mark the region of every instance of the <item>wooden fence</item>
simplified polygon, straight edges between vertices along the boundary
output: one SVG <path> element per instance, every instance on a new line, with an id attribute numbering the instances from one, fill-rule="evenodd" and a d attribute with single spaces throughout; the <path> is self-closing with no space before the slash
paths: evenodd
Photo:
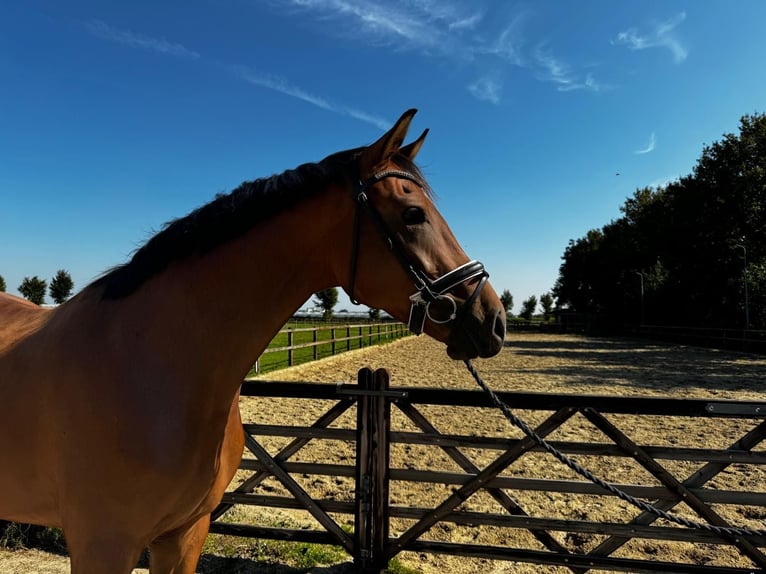
<path id="1" fill-rule="evenodd" d="M 263 353 L 254 366 L 255 373 L 261 372 L 262 356 L 279 353 L 285 354 L 285 359 L 279 362 L 280 367 L 292 366 L 300 362 L 312 360 L 357 348 L 368 346 L 387 340 L 391 340 L 402 337 L 410 333 L 407 327 L 401 322 L 391 322 L 378 323 L 339 324 L 315 327 L 303 327 L 282 329 L 270 346 Z M 303 361 L 298 360 L 297 352 L 302 350 L 311 350 L 305 356 Z"/>
<path id="2" fill-rule="evenodd" d="M 624 329 L 632 336 L 636 336 L 654 340 L 675 342 L 726 349 L 741 350 L 751 352 L 766 353 L 766 330 L 723 328 L 702 328 L 656 325 L 642 325 Z"/>
<path id="3" fill-rule="evenodd" d="M 475 410 L 475 418 L 495 414 L 487 397 L 479 391 L 389 387 L 388 372 L 362 369 L 356 385 L 297 383 L 246 383 L 241 391 L 244 396 L 328 401 L 329 406 L 311 425 L 245 424 L 247 449 L 240 468 L 250 474 L 226 496 L 214 515 L 211 533 L 340 545 L 352 556 L 360 572 L 380 572 L 399 551 L 411 551 L 562 566 L 577 574 L 593 570 L 721 574 L 764 573 L 766 537 L 725 535 L 673 526 L 648 513 L 624 508 L 624 520 L 598 521 L 584 516 L 556 516 L 531 505 L 525 495 L 534 492 L 545 498 L 586 500 L 595 507 L 617 504 L 613 495 L 571 474 L 552 480 L 557 463 L 551 458 L 541 478 L 509 472 L 509 468 L 530 457 L 543 457 L 535 443 L 508 428 L 494 436 L 438 431 L 443 419 L 429 421 L 427 414 L 443 407 Z M 500 393 L 501 399 L 536 422 L 536 431 L 565 453 L 591 464 L 620 468 L 630 463 L 642 472 L 650 484 L 622 482 L 617 486 L 668 511 L 680 512 L 693 519 L 718 526 L 732 526 L 731 522 L 747 522 L 749 527 L 762 528 L 766 512 L 766 493 L 738 488 L 739 477 L 760 473 L 760 484 L 764 484 L 766 453 L 760 446 L 766 435 L 766 404 L 738 401 L 515 393 Z M 304 510 L 319 526 L 311 530 L 226 522 L 226 513 L 237 505 Z M 677 436 L 664 444 L 641 444 L 631 436 L 638 426 L 657 426 L 669 419 L 700 422 L 701 438 L 691 431 L 682 432 L 706 443 L 701 446 L 677 445 Z M 678 542 L 703 553 L 713 547 L 728 560 L 707 565 L 703 559 L 672 563 L 661 554 L 636 557 L 619 549 L 660 541 Z M 477 536 L 483 528 L 519 533 L 533 542 L 524 546 L 439 539 L 432 533 L 466 527 Z M 355 460 L 344 464 L 308 461 L 303 449 L 312 442 L 328 440 L 355 445 Z M 416 457 L 392 465 L 391 448 L 418 446 L 442 452 L 460 472 L 432 467 L 418 469 Z M 316 476 L 353 481 L 353 498 L 314 499 L 309 493 Z M 401 483 L 429 485 L 429 495 L 440 494 L 430 505 L 391 503 L 390 488 Z M 584 441 L 570 428 L 575 422 L 598 430 L 599 440 Z M 494 502 L 489 510 L 478 511 L 463 504 L 478 493 Z M 282 437 L 283 445 L 269 452 L 256 437 Z M 392 410 L 409 425 L 405 430 L 391 429 Z M 274 486 L 260 490 L 267 480 L 276 481 L 287 494 L 277 494 Z M 586 548 L 571 543 L 592 536 L 597 543 Z M 354 525 L 352 534 L 343 529 L 343 517 Z M 737 520 L 727 519 L 725 509 L 736 509 Z M 706 433 L 715 427 L 717 440 L 706 440 Z M 341 416 L 356 406 L 356 417 Z M 477 452 L 492 455 L 478 463 Z M 340 420 L 355 423 L 337 428 Z M 396 535 L 391 535 L 391 524 L 396 521 Z"/>

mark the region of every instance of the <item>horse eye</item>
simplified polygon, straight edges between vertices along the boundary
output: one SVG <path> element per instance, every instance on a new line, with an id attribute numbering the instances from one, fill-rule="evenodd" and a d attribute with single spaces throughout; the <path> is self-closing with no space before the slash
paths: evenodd
<path id="1" fill-rule="evenodd" d="M 426 219 L 425 213 L 422 208 L 418 207 L 410 207 L 405 209 L 402 215 L 403 220 L 406 225 L 416 225 L 424 223 Z"/>

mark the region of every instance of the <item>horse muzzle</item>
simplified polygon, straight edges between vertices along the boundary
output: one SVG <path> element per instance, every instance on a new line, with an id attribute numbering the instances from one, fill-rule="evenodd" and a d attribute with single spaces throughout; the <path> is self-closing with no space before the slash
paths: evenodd
<path id="1" fill-rule="evenodd" d="M 452 359 L 461 359 L 495 356 L 502 349 L 505 335 L 505 313 L 500 307 L 494 307 L 482 312 L 481 295 L 489 276 L 481 262 L 473 260 L 458 267 L 433 281 L 417 285 L 418 291 L 410 297 L 411 307 L 409 317 L 408 326 L 413 333 L 422 334 L 426 320 L 437 325 L 449 325 L 450 331 L 447 341 L 447 352 Z M 470 295 L 462 304 L 458 304 L 450 292 L 459 285 L 473 281 L 477 282 Z"/>
<path id="2" fill-rule="evenodd" d="M 485 358 L 494 356 L 502 350 L 505 337 L 505 314 L 502 309 L 498 309 L 486 315 L 483 320 L 479 320 L 475 315 L 470 318 L 458 329 L 453 329 L 446 342 L 448 356 L 455 360 L 462 360 L 480 357 Z"/>

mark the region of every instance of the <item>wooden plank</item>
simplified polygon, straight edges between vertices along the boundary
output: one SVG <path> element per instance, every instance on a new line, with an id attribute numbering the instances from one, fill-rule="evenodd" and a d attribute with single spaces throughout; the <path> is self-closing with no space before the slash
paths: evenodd
<path id="1" fill-rule="evenodd" d="M 673 562 L 651 561 L 636 559 L 593 556 L 589 554 L 565 554 L 542 551 L 510 548 L 504 547 L 416 540 L 408 543 L 404 550 L 464 556 L 497 560 L 505 560 L 545 565 L 556 565 L 566 567 L 578 567 L 584 569 L 598 568 L 613 571 L 647 574 L 756 574 L 752 568 L 739 568 L 690 564 Z"/>
<path id="2" fill-rule="evenodd" d="M 721 540 L 720 536 L 710 532 L 677 527 L 644 526 L 621 523 L 584 521 L 477 512 L 457 511 L 445 516 L 441 521 L 467 526 L 475 526 L 482 525 L 533 530 L 550 530 L 597 535 L 622 535 L 632 538 L 724 545 L 729 543 Z M 417 520 L 428 514 L 431 509 L 425 508 L 391 506 L 391 517 Z M 760 547 L 766 547 L 766 536 L 748 537 L 751 543 Z"/>
<path id="3" fill-rule="evenodd" d="M 761 465 L 766 464 L 766 452 L 738 451 L 719 449 L 676 447 L 642 446 L 646 453 L 656 459 L 691 462 L 722 462 Z M 520 439 L 509 439 L 464 435 L 442 434 L 438 433 L 391 431 L 391 442 L 398 444 L 422 445 L 444 447 L 457 447 L 493 450 L 506 450 L 518 443 Z M 355 439 L 355 431 L 350 429 L 318 429 L 312 426 L 307 427 L 299 426 L 256 424 L 243 424 L 244 429 L 252 435 L 265 436 L 297 437 L 351 441 Z M 630 458 L 629 454 L 614 444 L 555 441 L 549 441 L 552 446 L 565 454 L 593 456 L 610 456 L 622 458 Z M 542 447 L 536 446 L 532 451 L 543 452 Z M 354 396 L 354 390 L 350 390 L 349 394 Z"/>
<path id="4" fill-rule="evenodd" d="M 736 451 L 721 449 L 651 446 L 642 446 L 646 452 L 656 459 L 662 459 L 680 461 L 711 462 L 715 461 L 748 464 L 766 464 L 766 452 Z M 445 447 L 461 447 L 494 450 L 505 450 L 517 443 L 519 439 L 510 439 L 463 435 L 394 431 L 390 434 L 392 443 L 427 445 Z M 566 454 L 598 456 L 630 457 L 621 449 L 612 443 L 596 443 L 549 441 L 553 447 Z M 534 451 L 544 452 L 543 447 L 535 446 Z"/>
<path id="5" fill-rule="evenodd" d="M 329 428 L 322 428 L 314 426 L 298 426 L 294 427 L 287 425 L 243 424 L 244 431 L 255 436 L 272 436 L 298 438 L 321 439 L 348 441 L 354 441 L 357 433 L 352 429 Z"/>
<path id="6" fill-rule="evenodd" d="M 539 479 L 499 476 L 486 481 L 485 489 L 505 489 L 510 490 L 552 492 L 581 495 L 611 496 L 615 495 L 588 481 Z M 444 471 L 427 471 L 414 469 L 392 468 L 390 472 L 390 480 L 425 483 L 463 485 L 474 479 L 478 473 L 460 473 Z M 706 503 L 766 507 L 766 492 L 745 492 L 733 490 L 720 490 L 700 487 L 688 489 L 696 496 Z M 281 467 L 293 474 L 331 476 L 338 477 L 354 477 L 354 470 L 353 466 L 322 463 L 284 462 Z M 665 486 L 650 486 L 621 483 L 614 483 L 616 487 L 630 495 L 640 498 L 675 501 L 679 498 Z M 266 469 L 264 464 L 254 459 L 243 459 L 240 469 L 257 471 Z"/>
<path id="7" fill-rule="evenodd" d="M 282 496 L 270 495 L 263 495 L 243 493 L 235 493 L 231 492 L 224 494 L 223 500 L 232 504 L 239 504 L 251 506 L 260 506 L 270 508 L 279 508 L 301 510 L 304 508 L 295 498 Z M 354 503 L 350 502 L 342 502 L 334 500 L 323 499 L 317 501 L 327 512 L 352 515 L 354 512 Z"/>
<path id="8" fill-rule="evenodd" d="M 568 407 L 582 409 L 598 404 L 601 413 L 716 418 L 730 418 L 764 420 L 766 414 L 742 416 L 734 416 L 725 413 L 707 411 L 710 401 L 705 399 L 678 399 L 651 397 L 626 397 L 618 396 L 499 392 L 499 397 L 508 404 L 513 404 L 516 410 L 537 410 L 550 412 Z M 481 391 L 397 386 L 396 390 L 408 393 L 409 403 L 449 406 L 495 408 L 488 396 Z M 243 381 L 242 396 L 284 397 L 289 398 L 332 398 L 333 385 L 322 383 Z M 738 404 L 744 411 L 755 403 L 750 401 L 716 400 L 715 404 L 727 404 L 733 411 Z"/>
<path id="9" fill-rule="evenodd" d="M 216 534 L 245 537 L 286 541 L 293 542 L 303 542 L 317 544 L 337 544 L 337 540 L 326 531 L 298 529 L 275 528 L 256 526 L 246 524 L 219 522 L 212 522 L 209 531 L 212 534 Z"/>
<path id="10" fill-rule="evenodd" d="M 374 443 L 373 460 L 373 505 L 372 519 L 375 526 L 373 533 L 373 549 L 371 571 L 380 570 L 381 572 L 387 568 L 389 560 L 386 551 L 390 533 L 390 522 L 389 518 L 390 496 L 389 488 L 390 480 L 390 433 L 391 423 L 390 402 L 386 396 L 389 389 L 390 377 L 388 372 L 384 369 L 376 369 L 373 378 L 373 391 L 379 394 L 373 398 L 373 408 L 371 413 L 374 422 L 372 439 Z"/>
<path id="11" fill-rule="evenodd" d="M 386 550 L 389 534 L 388 508 L 389 504 L 389 462 L 390 403 L 385 395 L 388 389 L 389 375 L 383 368 L 374 372 L 366 368 L 359 371 L 359 385 L 362 390 L 371 392 L 360 396 L 358 401 L 357 432 L 357 450 L 354 549 L 354 563 L 358 571 L 369 573 L 380 573 L 387 567 L 388 561 Z"/>
<path id="12" fill-rule="evenodd" d="M 682 528 L 664 527 L 607 522 L 595 522 L 479 512 L 455 511 L 444 516 L 441 521 L 466 526 L 489 526 L 524 529 L 533 531 L 548 530 L 596 535 L 612 535 L 632 538 L 721 545 L 726 543 L 718 535 L 705 531 Z M 235 504 L 297 510 L 303 509 L 301 504 L 293 498 L 283 496 L 226 493 L 223 501 Z M 390 506 L 390 517 L 411 520 L 420 520 L 429 513 L 432 509 L 395 505 Z M 336 514 L 353 514 L 354 503 L 323 499 L 318 501 L 327 511 Z M 766 536 L 748 537 L 751 543 L 761 548 L 766 547 Z"/>

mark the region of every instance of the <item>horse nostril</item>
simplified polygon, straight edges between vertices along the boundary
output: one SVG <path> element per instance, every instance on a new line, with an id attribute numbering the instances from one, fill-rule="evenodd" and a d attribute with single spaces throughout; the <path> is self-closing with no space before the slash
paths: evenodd
<path id="1" fill-rule="evenodd" d="M 503 311 L 498 311 L 495 318 L 494 329 L 494 334 L 502 341 L 504 341 L 506 328 Z"/>

